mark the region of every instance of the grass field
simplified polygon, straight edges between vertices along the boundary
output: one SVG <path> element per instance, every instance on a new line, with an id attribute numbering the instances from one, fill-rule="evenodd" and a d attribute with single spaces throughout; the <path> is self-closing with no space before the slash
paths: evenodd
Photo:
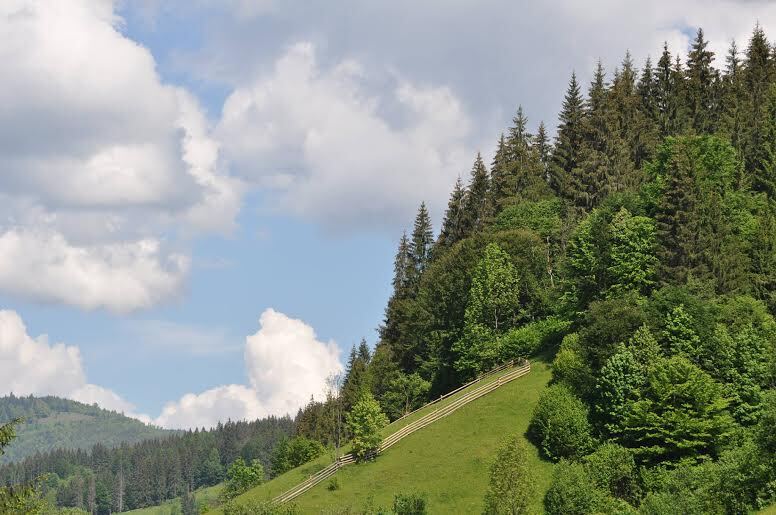
<path id="1" fill-rule="evenodd" d="M 482 511 L 482 500 L 487 487 L 488 471 L 496 450 L 506 435 L 525 434 L 533 407 L 550 376 L 547 364 L 538 360 L 530 373 L 463 407 L 449 416 L 405 438 L 372 462 L 345 467 L 335 475 L 341 488 L 333 491 L 327 490 L 328 480 L 310 490 L 295 500 L 302 513 L 317 513 L 338 512 L 348 508 L 359 510 L 369 506 L 390 507 L 395 493 L 418 492 L 426 495 L 430 513 L 476 513 Z M 287 473 L 240 496 L 238 502 L 270 499 L 298 483 L 330 462 L 331 457 L 325 457 Z M 543 495 L 550 484 L 552 465 L 540 459 L 535 451 L 532 457 L 537 488 L 532 512 L 541 513 Z M 392 432 L 424 413 L 420 413 L 387 430 Z M 436 410 L 442 403 L 429 407 Z"/>
<path id="2" fill-rule="evenodd" d="M 180 514 L 180 499 L 175 499 L 166 502 L 160 505 L 130 511 L 125 513 L 136 515 L 169 515 L 172 513 L 176 513 Z M 214 504 L 223 486 L 220 484 L 211 487 L 203 488 L 195 491 L 195 498 L 198 503 L 202 503 L 206 505 Z"/>
<path id="3" fill-rule="evenodd" d="M 776 504 L 774 504 L 757 513 L 760 515 L 776 515 Z"/>

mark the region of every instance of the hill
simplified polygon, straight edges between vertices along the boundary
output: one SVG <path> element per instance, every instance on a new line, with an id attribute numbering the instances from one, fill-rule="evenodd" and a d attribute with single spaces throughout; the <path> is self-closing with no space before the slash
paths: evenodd
<path id="1" fill-rule="evenodd" d="M 294 501 L 302 513 L 315 513 L 342 510 L 361 510 L 367 507 L 389 507 L 396 493 L 420 492 L 426 494 L 431 513 L 471 513 L 481 511 L 488 478 L 488 472 L 498 446 L 506 436 L 526 432 L 533 408 L 550 377 L 549 366 L 538 360 L 530 373 L 464 406 L 450 415 L 406 437 L 372 462 L 345 467 L 334 476 L 340 487 L 336 490 L 328 490 L 329 480 L 319 484 Z M 271 499 L 325 466 L 332 458 L 327 456 L 297 468 L 249 491 L 236 499 L 238 504 Z M 540 459 L 537 450 L 532 446 L 531 462 L 536 473 L 537 489 L 532 512 L 541 512 L 542 497 L 550 484 L 552 465 Z M 386 427 L 386 436 L 406 425 L 411 419 Z M 425 409 L 412 418 L 424 415 Z M 433 404 L 428 410 L 439 407 Z"/>
<path id="2" fill-rule="evenodd" d="M 148 425 L 119 413 L 102 409 L 96 406 L 52 396 L 38 397 L 18 397 L 12 395 L 0 398 L 0 421 L 7 421 L 22 417 L 25 421 L 17 426 L 17 437 L 0 458 L 0 464 L 19 461 L 38 452 L 43 452 L 60 448 L 77 449 L 87 449 L 98 443 L 110 447 L 125 443 L 133 443 L 175 433 L 171 431 Z"/>

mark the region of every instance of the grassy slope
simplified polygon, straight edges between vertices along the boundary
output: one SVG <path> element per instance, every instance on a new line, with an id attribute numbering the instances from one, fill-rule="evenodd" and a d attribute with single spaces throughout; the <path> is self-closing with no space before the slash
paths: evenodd
<path id="1" fill-rule="evenodd" d="M 174 512 L 174 506 L 180 508 L 180 499 L 173 499 L 160 505 L 124 512 L 135 515 L 169 515 Z M 195 491 L 195 498 L 198 503 L 203 503 L 208 504 L 216 500 L 220 491 L 224 487 L 221 485 L 217 485 L 212 487 L 202 488 Z M 180 514 L 180 511 L 175 512 Z"/>
<path id="2" fill-rule="evenodd" d="M 497 448 L 505 436 L 516 433 L 525 434 L 533 407 L 550 377 L 548 366 L 542 362 L 535 362 L 531 373 L 460 409 L 451 415 L 423 429 L 399 442 L 374 462 L 346 467 L 336 474 L 341 488 L 335 491 L 327 490 L 327 480 L 295 500 L 303 513 L 315 513 L 350 507 L 358 509 L 370 502 L 375 506 L 390 507 L 394 493 L 415 491 L 427 494 L 431 513 L 472 513 L 481 511 L 483 498 L 487 485 L 489 467 Z M 244 494 L 238 501 L 268 499 L 288 489 L 328 463 L 327 457 L 294 470 Z M 539 459 L 535 451 L 531 459 L 535 465 L 537 492 L 532 512 L 542 512 L 541 501 L 550 481 L 552 465 Z M 399 428 L 392 426 L 390 433 Z"/>

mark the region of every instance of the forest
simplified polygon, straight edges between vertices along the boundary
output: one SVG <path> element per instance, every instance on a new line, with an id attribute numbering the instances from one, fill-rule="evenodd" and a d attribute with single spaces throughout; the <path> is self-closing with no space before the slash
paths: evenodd
<path id="1" fill-rule="evenodd" d="M 714 56 L 700 28 L 686 56 L 671 53 L 667 45 L 637 68 L 628 52 L 611 73 L 599 62 L 590 84 L 580 84 L 572 72 L 552 141 L 543 122 L 531 132 L 525 109 L 519 107 L 509 129 L 496 140 L 494 156 L 488 165 L 478 154 L 467 179 L 455 182 L 439 231 L 435 234 L 427 207 L 421 203 L 411 230 L 400 237 L 395 257 L 393 288 L 374 350 L 365 341 L 350 353 L 346 374 L 323 401 L 311 401 L 295 418 L 227 424 L 211 432 L 195 432 L 114 450 L 56 451 L 3 469 L 2 477 L 28 483 L 41 474 L 54 472 L 57 505 L 74 506 L 66 492 L 88 489 L 89 477 L 104 477 L 102 513 L 150 504 L 221 480 L 227 467 L 237 459 L 261 461 L 266 478 L 289 467 L 289 441 L 280 437 L 293 434 L 305 448 L 304 459 L 363 436 L 342 421 L 383 412 L 391 421 L 503 362 L 520 357 L 552 359 L 552 382 L 538 401 L 527 435 L 545 459 L 557 463 L 543 505 L 549 514 L 619 513 L 672 514 L 681 505 L 683 513 L 746 513 L 776 502 L 776 133 L 776 51 L 758 25 L 741 52 L 733 42 L 726 56 Z M 496 468 L 485 501 L 485 513 L 526 513 L 525 484 L 506 489 Z M 119 505 L 113 489 L 120 471 L 145 485 L 131 495 L 128 485 Z M 222 474 L 207 478 L 184 464 L 193 453 Z M 520 471 L 522 450 L 505 456 Z"/>

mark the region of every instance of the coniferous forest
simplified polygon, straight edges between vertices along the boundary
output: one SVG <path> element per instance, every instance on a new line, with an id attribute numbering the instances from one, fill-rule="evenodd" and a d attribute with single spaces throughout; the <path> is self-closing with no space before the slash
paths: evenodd
<path id="1" fill-rule="evenodd" d="M 726 56 L 714 56 L 702 30 L 698 30 L 687 55 L 662 47 L 653 58 L 636 64 L 628 53 L 613 66 L 599 62 L 588 85 L 571 73 L 553 137 L 543 122 L 530 122 L 530 106 L 518 108 L 510 127 L 496 137 L 492 161 L 474 155 L 469 176 L 454 183 L 441 226 L 435 232 L 427 206 L 421 204 L 411 229 L 400 236 L 394 264 L 393 288 L 374 350 L 364 342 L 351 352 L 342 384 L 325 402 L 311 401 L 292 421 L 283 419 L 226 425 L 211 432 L 190 433 L 112 450 L 60 451 L 36 457 L 3 471 L 27 480 L 46 472 L 58 472 L 56 501 L 63 507 L 73 480 L 108 477 L 101 491 L 109 510 L 118 511 L 114 489 L 119 471 L 137 476 L 136 493 L 124 493 L 122 508 L 147 505 L 223 479 L 223 470 L 239 457 L 262 460 L 266 476 L 288 469 L 287 454 L 271 454 L 276 442 L 285 453 L 290 443 L 279 436 L 286 434 L 336 447 L 355 435 L 341 422 L 365 397 L 372 397 L 391 421 L 505 361 L 522 357 L 552 360 L 552 381 L 539 400 L 527 435 L 545 459 L 557 463 L 544 503 L 546 513 L 746 513 L 776 502 L 776 50 L 758 25 L 742 49 L 732 43 Z M 191 471 L 184 456 L 198 453 L 203 457 Z M 494 496 L 489 513 L 507 513 Z M 255 451 L 246 452 L 249 440 L 257 443 Z"/>

